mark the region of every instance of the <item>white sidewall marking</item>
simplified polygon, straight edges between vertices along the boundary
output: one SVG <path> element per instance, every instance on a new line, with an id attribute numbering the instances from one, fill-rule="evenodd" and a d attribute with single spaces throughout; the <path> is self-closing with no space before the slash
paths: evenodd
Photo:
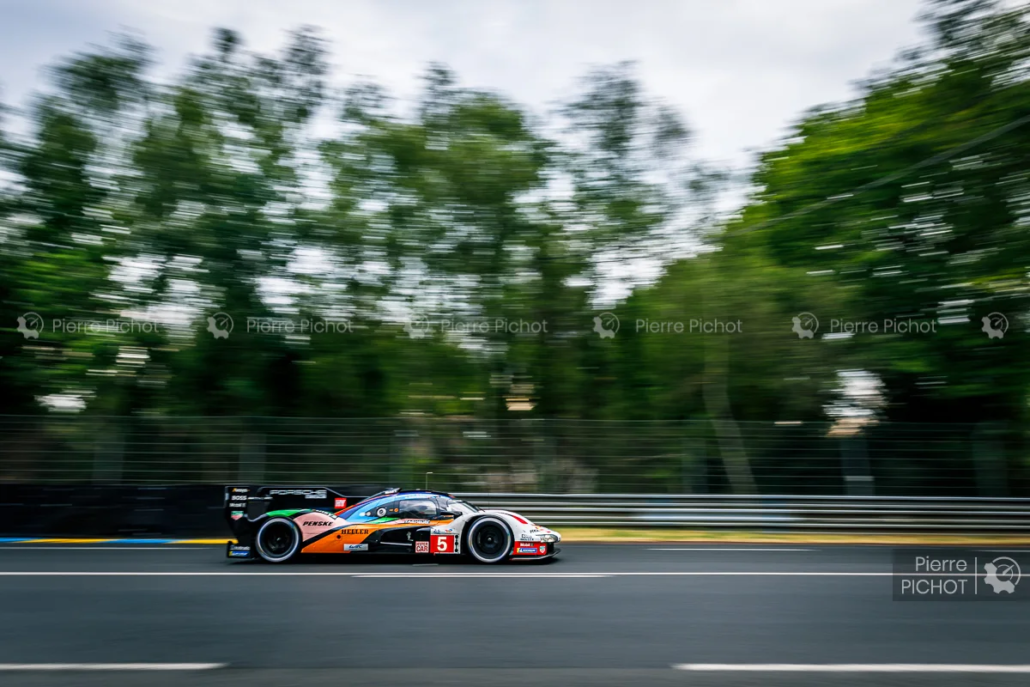
<path id="1" fill-rule="evenodd" d="M 509 556 L 513 545 L 513 536 L 511 530 L 501 518 L 494 516 L 486 516 L 476 520 L 470 527 L 466 540 L 469 551 L 476 560 L 482 563 L 491 564 L 502 561 Z M 492 522 L 500 526 L 505 535 L 507 541 L 505 550 L 497 557 L 492 559 L 488 559 L 480 556 L 472 542 L 477 529 L 487 522 Z"/>
<path id="2" fill-rule="evenodd" d="M 262 525 L 254 539 L 255 545 L 259 556 L 264 560 L 271 563 L 280 563 L 288 560 L 295 555 L 301 544 L 301 534 L 298 527 L 293 521 L 286 518 L 277 517 L 269 520 Z M 284 523 L 292 528 L 294 535 L 294 543 L 290 550 L 284 555 L 277 557 L 268 556 L 263 547 L 261 541 L 263 533 L 267 527 L 277 523 Z"/>

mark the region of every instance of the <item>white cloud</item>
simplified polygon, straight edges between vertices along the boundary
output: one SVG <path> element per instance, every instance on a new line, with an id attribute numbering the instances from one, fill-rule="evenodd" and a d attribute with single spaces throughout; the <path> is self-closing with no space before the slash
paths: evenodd
<path id="1" fill-rule="evenodd" d="M 179 0 L 174 3 L 110 0 L 87 3 L 59 1 L 49 3 L 8 1 L 0 37 L 0 64 L 6 102 L 21 102 L 39 82 L 39 67 L 122 28 L 135 29 L 157 49 L 164 75 L 183 69 L 187 55 L 205 50 L 215 25 L 240 30 L 249 48 L 270 53 L 282 45 L 285 31 L 306 24 L 321 27 L 333 50 L 332 60 L 341 83 L 359 74 L 372 77 L 402 97 L 414 96 L 427 61 L 442 61 L 456 70 L 465 85 L 496 89 L 540 112 L 566 95 L 589 66 L 634 60 L 648 91 L 679 108 L 695 132 L 695 151 L 703 157 L 740 166 L 750 161 L 747 151 L 768 147 L 807 107 L 854 96 L 852 83 L 918 40 L 918 0 L 725 0 L 720 2 L 668 0 L 628 4 L 611 0 L 470 2 L 377 1 L 329 2 L 322 0 Z"/>

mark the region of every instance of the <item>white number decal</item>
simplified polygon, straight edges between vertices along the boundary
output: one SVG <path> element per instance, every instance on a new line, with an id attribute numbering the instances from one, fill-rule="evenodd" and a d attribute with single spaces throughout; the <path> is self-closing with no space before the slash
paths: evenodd
<path id="1" fill-rule="evenodd" d="M 434 553 L 445 553 L 449 554 L 454 553 L 455 549 L 454 535 L 432 535 L 431 540 Z"/>

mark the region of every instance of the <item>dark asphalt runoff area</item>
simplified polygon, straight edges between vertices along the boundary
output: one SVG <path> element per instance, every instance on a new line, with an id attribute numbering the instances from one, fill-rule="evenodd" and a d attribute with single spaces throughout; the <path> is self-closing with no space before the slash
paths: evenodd
<path id="1" fill-rule="evenodd" d="M 489 685 L 698 685 L 702 686 L 789 685 L 1009 686 L 1030 684 L 1030 672 L 1010 672 L 1030 665 L 1030 603 L 955 601 L 903 602 L 893 600 L 890 547 L 633 544 L 567 544 L 554 562 L 483 567 L 463 562 L 430 563 L 406 557 L 332 559 L 278 566 L 225 560 L 223 546 L 0 545 L 0 685 L 15 686 L 238 685 L 428 686 Z"/>

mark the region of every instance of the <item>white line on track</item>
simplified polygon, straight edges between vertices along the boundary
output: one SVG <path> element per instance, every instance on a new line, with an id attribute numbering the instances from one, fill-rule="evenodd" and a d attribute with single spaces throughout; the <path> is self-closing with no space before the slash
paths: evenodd
<path id="1" fill-rule="evenodd" d="M 970 664 L 675 664 L 673 669 L 702 672 L 822 672 L 845 673 L 991 673 L 995 674 L 1020 673 L 1030 673 L 1030 665 L 992 665 Z"/>
<path id="2" fill-rule="evenodd" d="M 603 578 L 610 575 L 602 573 L 566 573 L 544 574 L 506 573 L 435 573 L 415 574 L 393 573 L 367 573 L 353 575 L 357 578 L 384 578 L 388 579 L 399 578 L 527 578 L 562 579 Z"/>
<path id="3" fill-rule="evenodd" d="M 47 664 L 0 664 L 0 671 L 196 671 L 217 669 L 227 667 L 227 663 L 112 663 L 108 664 L 100 663 L 51 663 Z"/>
<path id="4" fill-rule="evenodd" d="M 808 548 L 736 548 L 714 547 L 677 547 L 675 548 L 650 548 L 647 550 L 656 551 L 693 551 L 716 552 L 728 551 L 733 552 L 806 552 L 815 550 Z"/>
<path id="5" fill-rule="evenodd" d="M 0 571 L 0 577 L 167 577 L 305 577 L 403 578 L 407 579 L 428 578 L 507 578 L 552 579 L 592 577 L 730 577 L 734 576 L 773 577 L 891 577 L 893 572 L 817 572 L 795 571 L 733 571 L 729 572 L 713 571 L 631 572 L 595 572 L 539 573 L 530 572 L 518 573 L 499 572 L 495 573 L 434 572 L 416 573 L 394 572 L 291 571 L 275 572 L 196 571 Z"/>

